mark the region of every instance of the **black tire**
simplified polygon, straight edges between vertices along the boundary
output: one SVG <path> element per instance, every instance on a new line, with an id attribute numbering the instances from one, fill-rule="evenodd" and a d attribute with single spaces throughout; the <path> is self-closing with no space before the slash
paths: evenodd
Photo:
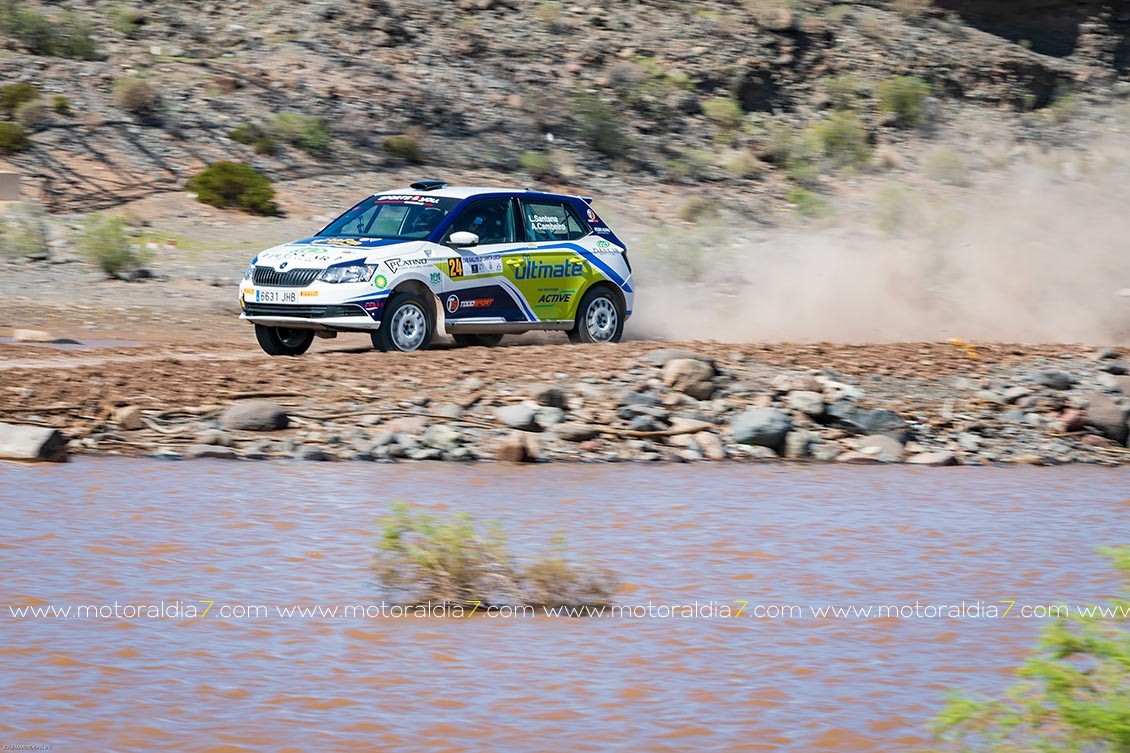
<path id="1" fill-rule="evenodd" d="M 619 296 L 609 288 L 602 285 L 588 289 L 582 298 L 577 311 L 574 327 L 568 333 L 569 339 L 575 343 L 589 343 L 598 344 L 619 342 L 622 338 L 625 321 L 625 312 Z"/>
<path id="2" fill-rule="evenodd" d="M 495 333 L 493 334 L 453 334 L 452 336 L 457 346 L 462 347 L 492 347 L 498 345 L 503 338 L 502 334 Z"/>
<path id="3" fill-rule="evenodd" d="M 314 330 L 266 326 L 256 323 L 255 330 L 257 340 L 263 351 L 272 356 L 299 356 L 305 353 L 310 347 L 315 336 Z"/>
<path id="4" fill-rule="evenodd" d="M 374 347 L 383 352 L 391 351 L 410 352 L 428 349 L 431 343 L 435 324 L 433 307 L 421 297 L 413 293 L 404 292 L 391 295 L 385 308 L 380 329 L 370 335 Z"/>

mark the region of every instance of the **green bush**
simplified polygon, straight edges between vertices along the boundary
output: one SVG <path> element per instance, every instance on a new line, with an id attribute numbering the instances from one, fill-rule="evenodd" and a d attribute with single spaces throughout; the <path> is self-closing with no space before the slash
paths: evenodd
<path id="1" fill-rule="evenodd" d="M 125 221 L 121 217 L 105 215 L 89 215 L 84 219 L 78 238 L 77 247 L 81 253 L 96 264 L 100 270 L 110 278 L 122 279 L 131 272 L 140 268 L 147 259 L 147 254 L 141 249 L 135 246 L 126 231 Z"/>
<path id="2" fill-rule="evenodd" d="M 197 193 L 197 201 L 220 208 L 237 208 L 252 214 L 271 216 L 279 215 L 279 208 L 274 200 L 275 192 L 270 180 L 245 163 L 229 162 L 217 162 L 191 178 L 186 185 L 187 190 Z"/>
<path id="3" fill-rule="evenodd" d="M 715 97 L 702 102 L 702 109 L 707 118 L 725 130 L 735 130 L 741 126 L 745 118 L 745 114 L 738 102 L 729 97 Z"/>
<path id="4" fill-rule="evenodd" d="M 68 116 L 72 114 L 72 110 L 70 101 L 65 95 L 55 95 L 52 100 L 52 108 L 55 113 L 62 116 Z"/>
<path id="5" fill-rule="evenodd" d="M 525 566 L 515 562 L 506 550 L 505 539 L 496 528 L 485 534 L 478 532 L 467 515 L 456 515 L 444 520 L 423 514 L 413 515 L 405 505 L 396 505 L 390 515 L 382 520 L 382 534 L 374 561 L 374 571 L 384 587 L 405 594 L 407 604 L 447 603 L 472 606 L 598 606 L 607 604 L 619 585 L 607 571 L 590 572 L 576 568 L 565 560 L 558 541 L 553 552 Z"/>
<path id="6" fill-rule="evenodd" d="M 716 201 L 703 197 L 692 197 L 682 204 L 677 212 L 677 216 L 685 222 L 698 223 L 704 220 L 715 218 L 719 215 L 719 207 Z"/>
<path id="7" fill-rule="evenodd" d="M 145 80 L 134 78 L 126 78 L 115 81 L 113 88 L 113 98 L 116 106 L 128 112 L 141 115 L 151 112 L 158 102 L 158 94 L 155 88 Z"/>
<path id="8" fill-rule="evenodd" d="M 53 56 L 90 60 L 97 57 L 96 46 L 90 34 L 90 25 L 79 15 L 72 11 L 65 11 L 56 21 L 16 0 L 0 0 L 0 34 L 14 39 L 32 55 Z"/>
<path id="9" fill-rule="evenodd" d="M 50 255 L 47 224 L 44 219 L 42 210 L 28 205 L 16 205 L 0 216 L 0 255 L 9 257 L 39 260 L 47 260 Z"/>
<path id="10" fill-rule="evenodd" d="M 898 124 L 902 127 L 913 127 L 923 124 L 925 117 L 925 101 L 931 92 L 929 84 L 921 78 L 910 76 L 897 76 L 881 82 L 877 89 L 880 112 L 897 116 Z"/>
<path id="11" fill-rule="evenodd" d="M 314 156 L 322 156 L 328 153 L 332 138 L 323 120 L 315 117 L 290 113 L 278 114 L 269 130 L 271 135 L 281 141 L 292 145 Z"/>
<path id="12" fill-rule="evenodd" d="M 543 152 L 535 151 L 527 151 L 520 156 L 520 165 L 535 178 L 549 179 L 555 177 L 555 172 L 553 160 L 549 155 Z"/>
<path id="13" fill-rule="evenodd" d="M 820 195 L 801 187 L 793 187 L 786 195 L 786 201 L 796 206 L 797 210 L 801 215 L 812 218 L 822 217 L 829 213 L 828 203 Z"/>
<path id="14" fill-rule="evenodd" d="M 1130 629 L 1126 626 L 1130 612 L 1130 547 L 1100 549 L 1113 563 L 1124 579 L 1122 595 L 1103 607 L 1108 613 L 1075 614 L 1062 618 L 1045 630 L 1037 651 L 1019 670 L 1020 681 L 1007 690 L 1002 699 L 990 699 L 952 696 L 943 713 L 934 722 L 934 731 L 947 750 L 969 753 L 1042 753 L 1051 751 L 1109 753 L 1130 752 Z"/>
<path id="15" fill-rule="evenodd" d="M 113 13 L 111 23 L 114 29 L 121 34 L 130 38 L 134 37 L 147 22 L 147 17 L 144 11 L 131 7 L 122 7 L 117 9 Z"/>
<path id="16" fill-rule="evenodd" d="M 19 124 L 8 122 L 0 122 L 0 152 L 9 153 L 24 151 L 30 146 L 30 142 L 24 129 Z"/>
<path id="17" fill-rule="evenodd" d="M 410 163 L 417 164 L 423 162 L 422 154 L 418 144 L 414 137 L 406 134 L 388 136 L 382 143 L 382 150 L 395 157 Z"/>
<path id="18" fill-rule="evenodd" d="M 251 146 L 254 152 L 258 154 L 274 154 L 277 150 L 277 144 L 276 139 L 258 125 L 250 124 L 241 124 L 227 134 L 233 141 Z"/>
<path id="19" fill-rule="evenodd" d="M 809 133 L 822 153 L 837 165 L 843 167 L 857 167 L 866 164 L 870 159 L 872 151 L 867 131 L 857 116 L 849 112 L 839 112 L 827 120 L 816 124 L 809 129 Z"/>
<path id="20" fill-rule="evenodd" d="M 609 104 L 595 96 L 586 94 L 576 99 L 573 106 L 581 136 L 590 147 L 602 154 L 613 157 L 622 156 L 628 145 L 628 141 L 620 126 L 622 116 Z"/>
<path id="21" fill-rule="evenodd" d="M 15 121 L 25 128 L 31 130 L 35 130 L 47 123 L 50 119 L 50 109 L 48 105 L 39 99 L 21 104 L 15 114 Z"/>
<path id="22" fill-rule="evenodd" d="M 854 109 L 859 101 L 859 95 L 862 87 L 858 79 L 850 75 L 839 75 L 837 76 L 829 76 L 822 79 L 823 88 L 828 96 L 833 108 L 840 110 Z"/>
<path id="23" fill-rule="evenodd" d="M 20 82 L 0 87 L 0 111 L 9 117 L 14 115 L 17 109 L 22 105 L 38 98 L 41 92 L 35 85 L 25 82 Z"/>
<path id="24" fill-rule="evenodd" d="M 965 158 L 958 152 L 952 149 L 944 148 L 933 151 L 925 158 L 924 167 L 926 175 L 937 181 L 957 186 L 968 185 L 969 171 Z"/>

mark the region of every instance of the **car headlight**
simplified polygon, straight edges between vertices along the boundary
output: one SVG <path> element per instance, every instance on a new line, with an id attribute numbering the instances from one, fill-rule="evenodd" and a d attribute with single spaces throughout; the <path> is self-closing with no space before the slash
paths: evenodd
<path id="1" fill-rule="evenodd" d="M 243 279 L 246 280 L 251 280 L 253 275 L 256 264 L 253 262 L 248 265 L 248 266 L 244 274 Z"/>
<path id="2" fill-rule="evenodd" d="M 325 270 L 319 275 L 318 280 L 330 283 L 341 283 L 366 282 L 370 280 L 377 269 L 377 265 L 350 265 L 339 267 L 332 267 Z"/>

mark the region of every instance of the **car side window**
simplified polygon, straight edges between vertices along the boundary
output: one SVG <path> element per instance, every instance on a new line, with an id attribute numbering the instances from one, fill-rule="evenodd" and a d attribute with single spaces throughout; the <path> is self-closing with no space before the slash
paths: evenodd
<path id="1" fill-rule="evenodd" d="M 589 232 L 566 204 L 562 202 L 523 200 L 521 202 L 523 209 L 522 213 L 528 241 L 564 241 L 581 239 Z"/>
<path id="2" fill-rule="evenodd" d="M 462 211 L 452 224 L 445 241 L 455 232 L 470 232 L 479 236 L 479 245 L 514 243 L 516 239 L 513 202 L 507 198 L 481 200 L 472 204 Z"/>

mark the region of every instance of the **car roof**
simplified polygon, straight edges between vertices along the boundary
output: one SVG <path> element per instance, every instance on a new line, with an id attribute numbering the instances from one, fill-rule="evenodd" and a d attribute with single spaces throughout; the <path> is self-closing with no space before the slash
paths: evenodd
<path id="1" fill-rule="evenodd" d="M 566 195 L 521 188 L 505 187 L 471 187 L 445 186 L 430 190 L 423 190 L 412 188 L 407 188 L 384 191 L 374 195 L 399 195 L 406 194 L 436 196 L 446 198 L 465 199 L 480 195 L 495 194 L 526 194 L 568 197 Z"/>

